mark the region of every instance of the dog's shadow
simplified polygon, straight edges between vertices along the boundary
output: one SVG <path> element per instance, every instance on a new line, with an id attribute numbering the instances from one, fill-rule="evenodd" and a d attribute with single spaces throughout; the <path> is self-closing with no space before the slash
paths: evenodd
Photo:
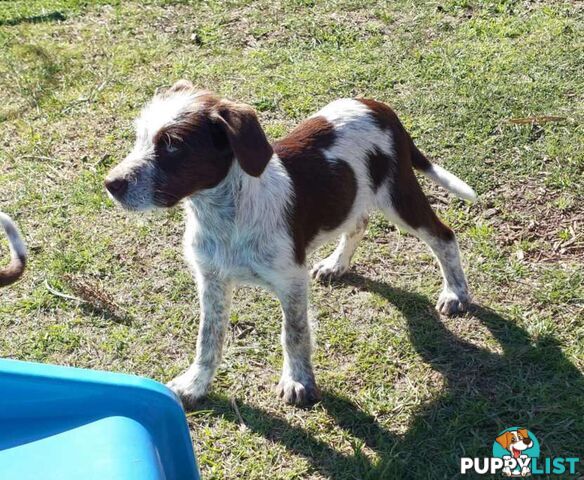
<path id="1" fill-rule="evenodd" d="M 584 377 L 565 356 L 556 340 L 550 337 L 541 338 L 534 342 L 530 336 L 513 322 L 486 308 L 473 305 L 472 314 L 490 331 L 502 351 L 500 355 L 459 339 L 445 327 L 426 298 L 356 274 L 349 274 L 342 280 L 351 286 L 382 296 L 398 308 L 407 320 L 411 342 L 421 357 L 445 378 L 444 390 L 438 398 L 422 406 L 405 434 L 397 436 L 384 428 L 374 418 L 350 401 L 331 392 L 324 392 L 321 404 L 338 425 L 375 452 L 378 459 L 374 463 L 364 454 L 348 455 L 340 452 L 301 428 L 291 425 L 284 419 L 250 405 L 240 405 L 240 412 L 248 428 L 306 458 L 316 470 L 328 478 L 343 479 L 452 478 L 458 476 L 460 457 L 484 457 L 490 455 L 491 445 L 499 431 L 512 426 L 525 426 L 534 432 L 541 444 L 542 456 L 584 457 L 584 449 L 581 439 L 584 432 Z M 236 423 L 238 419 L 226 397 L 212 396 L 201 406 Z"/>

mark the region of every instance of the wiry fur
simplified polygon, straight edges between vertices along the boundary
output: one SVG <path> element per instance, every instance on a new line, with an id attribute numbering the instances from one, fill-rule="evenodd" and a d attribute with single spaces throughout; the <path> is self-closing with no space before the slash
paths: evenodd
<path id="1" fill-rule="evenodd" d="M 162 189 L 166 196 L 185 197 L 186 229 L 184 240 L 185 255 L 199 286 L 201 318 L 195 363 L 169 385 L 188 406 L 205 394 L 220 360 L 232 290 L 238 283 L 266 286 L 278 296 L 283 310 L 282 344 L 284 351 L 284 365 L 279 388 L 280 396 L 287 402 L 299 404 L 311 403 L 319 398 L 311 363 L 311 340 L 307 313 L 308 279 L 305 263 L 306 253 L 340 235 L 341 240 L 336 250 L 313 268 L 312 275 L 319 279 L 337 277 L 348 271 L 351 258 L 366 229 L 368 214 L 378 208 L 392 221 L 424 240 L 436 255 L 444 276 L 444 288 L 437 305 L 438 310 L 447 314 L 463 311 L 470 299 L 454 233 L 435 216 L 412 171 L 412 165 L 463 197 L 470 198 L 474 193 L 466 184 L 444 170 L 434 166 L 419 152 L 393 112 L 385 105 L 375 101 L 344 99 L 333 102 L 295 129 L 290 136 L 270 146 L 252 110 L 248 107 L 221 100 L 205 92 L 201 97 L 183 81 L 168 92 L 156 97 L 140 116 L 136 146 L 128 158 L 109 174 L 106 185 L 116 200 L 129 209 L 145 209 L 172 205 L 154 194 Z M 177 122 L 183 122 L 176 139 L 169 139 L 182 157 L 160 145 L 162 131 Z M 209 156 L 219 159 L 208 164 L 203 173 L 218 181 L 198 184 L 200 163 L 208 161 Z M 168 172 L 169 168 L 177 178 L 171 181 Z M 227 170 L 221 165 L 228 158 Z M 200 156 L 204 144 L 205 158 Z"/>

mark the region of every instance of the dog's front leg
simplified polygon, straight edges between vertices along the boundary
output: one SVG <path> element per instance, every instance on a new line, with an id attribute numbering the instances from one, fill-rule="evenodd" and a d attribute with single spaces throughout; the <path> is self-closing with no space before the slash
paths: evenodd
<path id="1" fill-rule="evenodd" d="M 307 275 L 292 281 L 277 292 L 281 302 L 283 311 L 282 342 L 284 357 L 283 371 L 278 387 L 279 396 L 287 403 L 299 405 L 309 405 L 319 400 L 319 393 L 316 385 L 311 362 L 311 353 L 312 349 L 310 325 L 308 319 L 308 286 Z"/>
<path id="2" fill-rule="evenodd" d="M 167 384 L 180 398 L 185 408 L 191 408 L 195 402 L 205 395 L 212 380 L 218 365 L 221 359 L 226 327 L 228 323 L 233 286 L 230 282 L 210 273 L 199 273 L 197 277 L 200 303 L 200 321 L 195 361 L 188 370 Z"/>

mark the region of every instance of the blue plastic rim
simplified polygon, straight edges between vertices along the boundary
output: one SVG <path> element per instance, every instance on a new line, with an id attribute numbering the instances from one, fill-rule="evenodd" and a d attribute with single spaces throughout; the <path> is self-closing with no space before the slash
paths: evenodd
<path id="1" fill-rule="evenodd" d="M 0 359 L 0 479 L 5 480 L 106 480 L 199 480 L 199 476 L 185 415 L 179 402 L 172 392 L 163 385 L 150 379 L 129 375 Z"/>

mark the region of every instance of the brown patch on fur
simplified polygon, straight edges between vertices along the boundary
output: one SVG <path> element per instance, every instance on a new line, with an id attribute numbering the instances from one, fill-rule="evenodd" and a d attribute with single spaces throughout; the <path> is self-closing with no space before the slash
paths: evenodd
<path id="1" fill-rule="evenodd" d="M 410 137 L 411 157 L 411 161 L 414 167 L 415 168 L 423 171 L 428 169 L 431 167 L 431 163 L 415 145 Z"/>
<path id="2" fill-rule="evenodd" d="M 268 141 L 264 132 L 260 125 L 255 112 L 249 105 L 236 103 L 224 100 L 219 104 L 217 109 L 218 117 L 224 125 L 226 134 L 234 154 L 243 170 L 248 174 L 256 177 L 260 176 L 273 154 L 272 148 Z"/>
<path id="3" fill-rule="evenodd" d="M 368 107 L 378 127 L 383 130 L 389 130 L 394 128 L 399 123 L 400 123 L 398 118 L 394 111 L 387 105 L 381 102 L 375 100 L 363 98 L 356 99 Z"/>
<path id="4" fill-rule="evenodd" d="M 192 112 L 187 113 L 171 125 L 160 130 L 154 138 L 156 156 L 154 160 L 158 170 L 156 182 L 155 200 L 158 205 L 168 207 L 200 190 L 215 187 L 227 176 L 235 156 L 244 171 L 250 175 L 260 176 L 271 157 L 273 151 L 260 125 L 253 109 L 246 105 L 223 100 L 209 92 L 202 92 L 196 96 Z M 178 89 L 189 88 L 185 84 Z"/>
<path id="5" fill-rule="evenodd" d="M 426 228 L 436 236 L 444 240 L 451 240 L 455 238 L 451 229 L 440 221 L 434 212 L 425 196 L 413 171 L 412 167 L 423 170 L 429 168 L 430 163 L 425 157 L 415 146 L 411 138 L 391 108 L 383 103 L 367 99 L 357 99 L 368 107 L 379 128 L 391 132 L 394 144 L 395 159 L 386 158 L 387 172 L 395 161 L 395 172 L 392 172 L 392 180 L 389 185 L 392 205 L 404 222 L 414 229 Z M 376 155 L 373 161 L 375 171 L 372 175 L 371 167 L 372 161 L 369 159 L 369 171 L 372 178 L 384 170 L 381 166 L 383 159 Z"/>
<path id="6" fill-rule="evenodd" d="M 0 271 L 0 287 L 8 286 L 16 282 L 22 275 L 25 269 L 26 265 L 26 258 L 23 256 L 19 256 L 18 258 L 11 261 L 8 266 L 1 270 Z"/>
<path id="7" fill-rule="evenodd" d="M 330 231 L 339 226 L 348 216 L 356 195 L 357 185 L 354 173 L 350 166 L 343 160 L 331 161 L 325 158 L 323 151 L 331 146 L 335 139 L 334 127 L 324 117 L 314 117 L 300 124 L 288 136 L 274 144 L 274 149 L 291 177 L 294 188 L 294 206 L 290 214 L 290 226 L 294 242 L 296 261 L 302 265 L 306 257 L 306 248 L 320 230 Z"/>
<path id="8" fill-rule="evenodd" d="M 12 258 L 10 263 L 4 268 L 0 270 L 0 287 L 8 286 L 16 282 L 22 275 L 26 266 L 26 255 L 18 254 Z M 13 244 L 21 238 L 16 227 L 11 221 L 6 222 L 8 223 L 0 224 L 6 233 L 8 240 L 11 245 L 11 249 L 16 247 Z"/>
<path id="9" fill-rule="evenodd" d="M 367 160 L 368 172 L 372 188 L 377 191 L 382 183 L 387 179 L 390 169 L 390 163 L 392 160 L 383 152 L 378 149 L 376 149 L 367 155 Z"/>
<path id="10" fill-rule="evenodd" d="M 182 199 L 200 190 L 214 187 L 226 177 L 233 160 L 233 153 L 223 128 L 211 119 L 211 113 L 219 98 L 213 95 L 206 94 L 196 98 L 198 106 L 167 127 L 160 130 L 154 138 L 155 150 L 154 162 L 157 169 L 154 198 L 157 205 L 167 207 L 172 206 Z"/>
<path id="11" fill-rule="evenodd" d="M 394 131 L 397 129 L 401 129 L 405 134 L 410 144 L 411 152 L 411 162 L 415 169 L 426 170 L 432 165 L 421 152 L 417 149 L 408 133 L 406 132 L 397 115 L 388 105 L 371 99 L 359 98 L 358 100 L 369 108 L 377 124 L 380 129 Z"/>

